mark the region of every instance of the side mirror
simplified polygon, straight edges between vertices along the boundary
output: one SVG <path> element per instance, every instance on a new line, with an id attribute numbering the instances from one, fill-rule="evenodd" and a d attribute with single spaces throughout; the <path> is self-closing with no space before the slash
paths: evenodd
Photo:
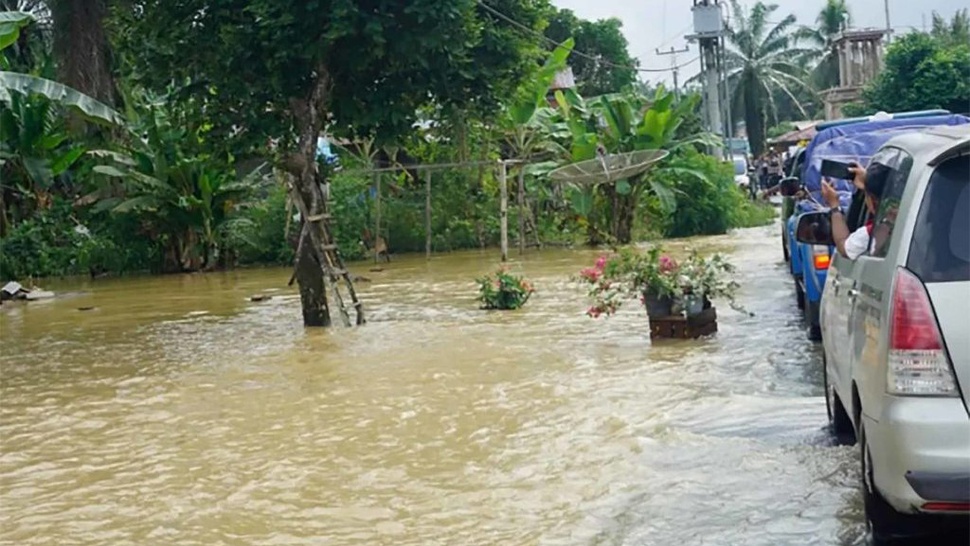
<path id="1" fill-rule="evenodd" d="M 810 212 L 801 214 L 797 221 L 795 233 L 796 240 L 801 243 L 816 245 L 824 245 L 828 246 L 834 244 L 832 235 L 831 218 L 828 212 L 822 211 L 817 212 Z"/>
<path id="2" fill-rule="evenodd" d="M 801 185 L 799 179 L 795 177 L 788 177 L 780 180 L 780 193 L 782 196 L 789 197 L 794 196 L 799 190 Z"/>

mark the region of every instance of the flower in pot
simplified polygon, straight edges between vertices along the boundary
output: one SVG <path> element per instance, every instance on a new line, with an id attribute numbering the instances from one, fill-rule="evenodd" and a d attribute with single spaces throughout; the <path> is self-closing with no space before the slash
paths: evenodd
<path id="1" fill-rule="evenodd" d="M 599 257 L 593 267 L 583 269 L 579 275 L 579 281 L 590 286 L 589 295 L 594 304 L 586 311 L 589 316 L 594 317 L 613 314 L 626 300 L 639 297 L 651 316 L 666 316 L 671 314 L 671 309 L 679 292 L 676 278 L 678 267 L 676 260 L 662 253 L 662 249 L 658 247 L 645 253 L 628 250 L 623 250 L 613 255 Z"/>
<path id="2" fill-rule="evenodd" d="M 711 298 L 727 298 L 734 309 L 742 310 L 733 300 L 739 284 L 730 279 L 735 269 L 719 253 L 706 258 L 695 251 L 691 251 L 687 259 L 679 262 L 663 252 L 662 248 L 655 247 L 648 251 L 641 252 L 625 249 L 613 255 L 599 257 L 594 266 L 580 271 L 579 281 L 589 285 L 589 295 L 594 304 L 586 311 L 590 317 L 613 314 L 626 300 L 638 297 L 651 317 L 698 314 L 711 307 Z"/>

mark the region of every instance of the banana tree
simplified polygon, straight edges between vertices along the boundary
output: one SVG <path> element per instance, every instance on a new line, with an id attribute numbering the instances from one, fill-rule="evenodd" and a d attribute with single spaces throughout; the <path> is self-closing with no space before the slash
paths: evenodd
<path id="1" fill-rule="evenodd" d="M 242 228 L 243 219 L 234 213 L 246 206 L 257 188 L 263 169 L 259 167 L 239 181 L 228 163 L 191 151 L 191 144 L 200 138 L 198 132 L 187 128 L 166 109 L 165 101 L 145 96 L 139 100 L 147 101 L 129 113 L 133 120 L 132 133 L 142 135 L 126 145 L 123 151 L 96 150 L 89 153 L 102 159 L 102 164 L 93 168 L 94 172 L 121 183 L 119 188 L 104 184 L 83 199 L 97 202 L 94 211 L 137 215 L 149 236 L 166 248 L 166 270 L 189 271 L 214 268 L 219 265 L 228 226 Z"/>
<path id="2" fill-rule="evenodd" d="M 70 109 L 90 121 L 105 125 L 119 125 L 122 121 L 121 116 L 108 106 L 71 88 L 39 76 L 8 71 L 10 65 L 5 51 L 17 44 L 22 29 L 35 20 L 28 12 L 0 12 L 0 113 L 0 234 L 6 233 L 7 226 L 49 204 L 51 191 L 83 154 L 85 150 L 81 144 L 71 141 L 65 126 L 62 108 Z"/>
<path id="3" fill-rule="evenodd" d="M 666 150 L 672 152 L 683 146 L 710 143 L 716 138 L 708 133 L 682 134 L 680 129 L 685 119 L 697 108 L 699 96 L 692 95 L 680 100 L 661 86 L 651 98 L 633 92 L 605 95 L 587 101 L 572 90 L 558 91 L 556 96 L 562 120 L 551 129 L 551 134 L 560 135 L 568 129 L 568 138 L 561 147 L 565 161 L 575 162 L 593 159 L 599 154 L 605 155 L 646 150 Z M 695 176 L 707 180 L 702 173 L 671 168 L 662 163 L 652 169 L 626 179 L 591 187 L 577 188 L 573 202 L 580 204 L 590 215 L 599 198 L 610 208 L 608 233 L 617 244 L 631 243 L 634 219 L 637 205 L 641 196 L 648 192 L 656 195 L 663 207 L 671 211 L 675 205 L 674 189 L 661 182 L 663 178 L 651 176 L 651 172 L 676 170 L 679 176 Z"/>

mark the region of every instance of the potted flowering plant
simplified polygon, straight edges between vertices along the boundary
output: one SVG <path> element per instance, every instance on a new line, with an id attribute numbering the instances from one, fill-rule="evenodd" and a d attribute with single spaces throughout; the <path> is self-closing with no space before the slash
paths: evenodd
<path id="1" fill-rule="evenodd" d="M 582 270 L 579 275 L 581 282 L 590 285 L 589 296 L 595 301 L 586 313 L 594 318 L 603 314 L 612 315 L 626 300 L 639 297 L 646 307 L 650 316 L 666 316 L 671 314 L 671 309 L 680 292 L 677 274 L 679 267 L 676 260 L 663 253 L 662 248 L 656 247 L 645 253 L 625 249 L 610 257 L 602 256 L 598 258 L 593 267 Z"/>
<path id="2" fill-rule="evenodd" d="M 712 298 L 727 298 L 735 309 L 734 296 L 739 284 L 728 278 L 735 270 L 719 253 L 707 258 L 694 251 L 681 263 L 663 252 L 662 248 L 655 247 L 646 252 L 623 250 L 611 256 L 600 256 L 592 267 L 581 270 L 579 280 L 589 286 L 589 295 L 594 304 L 586 311 L 589 316 L 611 315 L 627 300 L 639 297 L 650 317 L 662 317 L 680 314 L 695 315 L 710 307 Z"/>
<path id="3" fill-rule="evenodd" d="M 477 299 L 481 304 L 482 309 L 491 310 L 512 310 L 520 308 L 526 303 L 534 291 L 533 285 L 523 277 L 512 275 L 506 266 L 502 266 L 494 275 L 487 275 L 475 280 L 479 285 L 479 293 Z"/>
<path id="4" fill-rule="evenodd" d="M 735 300 L 735 295 L 740 285 L 732 277 L 736 270 L 734 266 L 725 260 L 721 254 L 715 254 L 706 257 L 699 254 L 695 249 L 690 252 L 689 256 L 680 266 L 678 272 L 678 281 L 682 289 L 682 301 L 684 310 L 688 315 L 697 314 L 711 306 L 710 299 L 726 299 L 732 308 L 741 312 L 746 312 Z"/>

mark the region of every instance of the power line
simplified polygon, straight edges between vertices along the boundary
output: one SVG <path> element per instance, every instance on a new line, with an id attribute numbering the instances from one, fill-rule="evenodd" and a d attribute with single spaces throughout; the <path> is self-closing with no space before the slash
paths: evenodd
<path id="1" fill-rule="evenodd" d="M 655 73 L 668 72 L 688 65 L 697 60 L 699 58 L 695 58 L 679 66 L 661 69 L 643 68 L 635 66 L 618 64 L 586 53 L 575 49 L 573 49 L 571 53 L 591 61 L 618 68 L 647 73 Z M 483 0 L 476 0 L 479 5 L 494 15 L 500 18 L 522 30 L 539 38 L 557 48 L 560 44 L 540 32 L 525 25 L 515 20 L 485 3 Z"/>

